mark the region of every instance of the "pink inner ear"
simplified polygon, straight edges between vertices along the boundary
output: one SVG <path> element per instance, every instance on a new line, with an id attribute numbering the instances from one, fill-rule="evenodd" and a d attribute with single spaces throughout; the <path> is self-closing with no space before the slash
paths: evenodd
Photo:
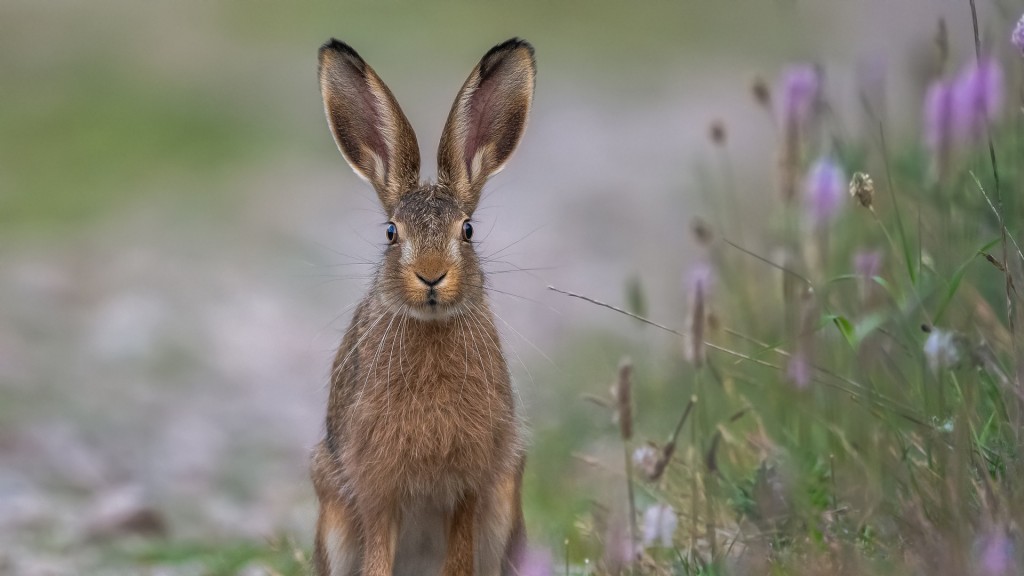
<path id="1" fill-rule="evenodd" d="M 383 122 L 383 118 L 378 108 L 379 104 L 377 99 L 371 92 L 368 81 L 364 79 L 357 89 L 358 107 L 362 110 L 366 117 L 364 121 L 365 125 L 362 136 L 366 146 L 380 157 L 384 169 L 384 173 L 376 176 L 382 181 L 386 180 L 387 172 L 389 168 L 389 159 L 387 146 L 381 129 Z"/>
<path id="2" fill-rule="evenodd" d="M 482 82 L 473 92 L 470 97 L 467 113 L 468 117 L 468 127 L 465 139 L 463 153 L 467 175 L 471 175 L 472 162 L 479 149 L 486 144 L 486 139 L 493 126 L 494 106 L 491 106 L 491 101 L 494 97 L 497 89 L 496 82 L 492 78 Z"/>
<path id="3" fill-rule="evenodd" d="M 367 174 L 372 179 L 385 180 L 388 164 L 387 144 L 381 129 L 383 118 L 379 109 L 379 102 L 372 92 L 369 80 L 364 70 L 353 62 L 346 60 L 343 67 L 338 70 L 339 74 L 334 76 L 336 85 L 340 90 L 335 119 L 336 129 L 340 131 L 346 153 L 353 161 L 367 171 L 372 170 L 372 164 L 369 158 L 363 158 L 364 154 L 362 148 L 366 148 L 381 158 L 385 174 Z"/>

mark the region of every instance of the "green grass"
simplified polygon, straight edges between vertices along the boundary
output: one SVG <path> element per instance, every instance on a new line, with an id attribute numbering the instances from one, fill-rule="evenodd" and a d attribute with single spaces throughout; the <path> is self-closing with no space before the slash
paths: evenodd
<path id="1" fill-rule="evenodd" d="M 296 576 L 308 574 L 310 569 L 308 555 L 291 541 L 282 540 L 263 544 L 248 542 L 228 542 L 206 543 L 174 542 L 150 544 L 127 548 L 120 548 L 109 551 L 110 565 L 132 566 L 137 568 L 160 567 L 184 573 L 200 573 L 206 576 L 234 576 L 245 567 L 260 567 L 272 574 L 283 576 Z"/>
<path id="2" fill-rule="evenodd" d="M 255 121 L 251 111 L 235 107 L 231 98 L 173 84 L 141 82 L 138 76 L 114 64 L 86 61 L 72 68 L 63 76 L 25 85 L 13 82 L 0 116 L 5 133 L 0 145 L 5 167 L 5 191 L 0 197 L 0 225 L 6 227 L 51 224 L 51 230 L 116 210 L 150 195 L 166 181 L 190 183 L 174 187 L 174 194 L 196 196 L 192 203 L 208 201 L 208 196 L 217 195 L 217 176 L 253 161 L 267 151 L 274 129 Z"/>

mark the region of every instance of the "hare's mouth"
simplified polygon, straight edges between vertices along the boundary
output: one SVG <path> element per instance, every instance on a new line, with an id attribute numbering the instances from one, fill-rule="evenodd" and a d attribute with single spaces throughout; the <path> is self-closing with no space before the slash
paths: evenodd
<path id="1" fill-rule="evenodd" d="M 407 305 L 407 311 L 408 315 L 418 320 L 425 321 L 440 321 L 454 316 L 458 311 L 458 307 L 452 304 L 439 301 L 436 297 L 428 297 L 423 303 Z"/>
<path id="2" fill-rule="evenodd" d="M 432 321 L 443 320 L 459 313 L 459 305 L 462 299 L 458 287 L 459 275 L 457 271 L 449 269 L 439 273 L 426 274 L 416 271 L 406 275 L 404 280 L 405 306 L 408 314 L 414 318 L 425 321 Z"/>

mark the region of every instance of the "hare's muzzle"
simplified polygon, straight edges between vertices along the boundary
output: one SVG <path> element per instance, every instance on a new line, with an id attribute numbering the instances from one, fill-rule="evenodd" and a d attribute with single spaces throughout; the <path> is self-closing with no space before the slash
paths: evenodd
<path id="1" fill-rule="evenodd" d="M 444 280 L 447 275 L 447 270 L 432 279 L 429 279 L 423 275 L 417 272 L 416 276 L 426 287 L 430 288 L 432 293 L 434 288 Z"/>

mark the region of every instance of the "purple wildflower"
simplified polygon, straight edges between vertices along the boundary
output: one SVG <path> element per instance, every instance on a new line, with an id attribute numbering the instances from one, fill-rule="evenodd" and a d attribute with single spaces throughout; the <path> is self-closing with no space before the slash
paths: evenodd
<path id="1" fill-rule="evenodd" d="M 707 313 L 707 302 L 711 285 L 713 281 L 713 272 L 711 266 L 706 262 L 702 261 L 693 266 L 689 272 L 687 280 L 689 284 L 690 294 L 689 324 L 685 339 L 684 356 L 688 361 L 699 367 L 704 363 L 704 343 Z"/>
<path id="2" fill-rule="evenodd" d="M 979 574 L 986 576 L 1007 576 L 1018 573 L 1014 555 L 1014 547 L 1012 541 L 1004 529 L 999 529 L 984 538 L 981 542 L 981 547 L 979 561 Z"/>
<path id="3" fill-rule="evenodd" d="M 933 373 L 952 368 L 958 364 L 961 357 L 957 338 L 954 332 L 933 327 L 924 345 L 923 352 L 929 366 Z"/>
<path id="4" fill-rule="evenodd" d="M 643 522 L 643 547 L 651 547 L 657 541 L 665 548 L 671 548 L 678 521 L 674 509 L 667 505 L 656 504 L 645 510 Z"/>
<path id="5" fill-rule="evenodd" d="M 714 272 L 712 267 L 707 261 L 701 260 L 694 264 L 687 272 L 684 278 L 688 291 L 691 295 L 699 292 L 706 298 L 714 283 Z"/>
<path id="6" fill-rule="evenodd" d="M 884 256 L 882 252 L 878 250 L 862 250 L 855 253 L 853 257 L 853 266 L 855 274 L 860 277 L 859 282 L 858 281 L 861 300 L 866 303 L 871 297 L 875 290 L 874 283 L 872 279 L 880 274 Z"/>
<path id="7" fill-rule="evenodd" d="M 781 123 L 785 126 L 803 126 L 810 120 L 817 107 L 820 98 L 821 80 L 819 70 L 814 65 L 804 64 L 797 64 L 786 68 L 781 74 L 779 91 L 781 95 L 780 102 Z"/>
<path id="8" fill-rule="evenodd" d="M 936 155 L 942 154 L 944 149 L 949 145 L 952 129 L 953 96 L 954 92 L 951 82 L 941 79 L 937 79 L 931 84 L 926 92 L 924 110 L 924 142 L 931 152 Z"/>
<path id="9" fill-rule="evenodd" d="M 841 166 L 826 156 L 813 163 L 804 182 L 805 200 L 807 210 L 810 221 L 815 227 L 826 224 L 836 217 L 843 206 L 846 194 L 846 176 Z"/>
<path id="10" fill-rule="evenodd" d="M 976 140 L 983 135 L 986 127 L 998 117 L 1003 105 L 1005 83 L 1002 69 L 997 59 L 985 57 L 979 62 L 973 61 L 963 69 L 956 79 L 953 98 L 953 124 L 957 137 L 966 140 Z"/>
<path id="11" fill-rule="evenodd" d="M 541 548 L 531 548 L 527 550 L 523 556 L 517 573 L 521 576 L 554 576 L 554 568 L 552 556 L 548 550 Z"/>
<path id="12" fill-rule="evenodd" d="M 883 257 L 883 253 L 878 250 L 871 250 L 869 251 L 860 251 L 854 254 L 853 259 L 853 264 L 856 274 L 866 279 L 874 277 L 878 275 L 881 269 Z"/>
<path id="13" fill-rule="evenodd" d="M 811 367 L 805 353 L 801 350 L 797 350 L 790 358 L 787 368 L 787 376 L 799 390 L 805 389 L 811 384 Z"/>
<path id="14" fill-rule="evenodd" d="M 629 525 L 621 518 L 615 518 L 609 523 L 605 540 L 604 555 L 604 562 L 606 571 L 611 574 L 621 573 L 624 569 L 632 565 L 638 554 L 640 548 L 632 542 Z"/>
<path id="15" fill-rule="evenodd" d="M 1010 41 L 1024 57 L 1024 14 L 1017 23 L 1011 35 Z"/>
<path id="16" fill-rule="evenodd" d="M 646 444 L 635 449 L 632 456 L 632 460 L 635 468 L 639 471 L 646 477 L 650 478 L 653 474 L 658 464 L 659 456 L 659 452 L 656 447 L 650 444 Z"/>

